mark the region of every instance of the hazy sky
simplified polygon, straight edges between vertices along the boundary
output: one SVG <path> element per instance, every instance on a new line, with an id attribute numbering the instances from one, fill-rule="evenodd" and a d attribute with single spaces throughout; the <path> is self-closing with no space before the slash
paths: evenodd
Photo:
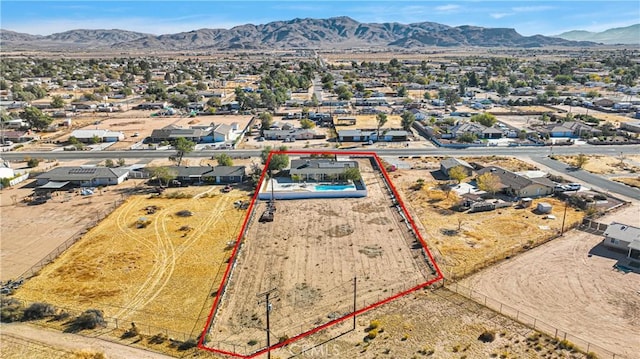
<path id="1" fill-rule="evenodd" d="M 0 0 L 0 27 L 7 30 L 44 35 L 74 29 L 122 29 L 157 34 L 173 33 L 203 28 L 229 28 L 246 23 L 261 24 L 277 20 L 289 20 L 295 18 L 325 18 L 337 16 L 348 16 L 360 22 L 391 22 L 408 23 L 430 21 L 452 26 L 467 25 L 514 28 L 522 35 L 552 35 L 571 30 L 601 31 L 609 28 L 627 26 L 640 22 L 640 0 L 612 1 L 484 1 L 462 0 L 446 1 L 337 1 L 245 1 L 241 0 L 229 1 L 158 1 L 58 1 Z"/>

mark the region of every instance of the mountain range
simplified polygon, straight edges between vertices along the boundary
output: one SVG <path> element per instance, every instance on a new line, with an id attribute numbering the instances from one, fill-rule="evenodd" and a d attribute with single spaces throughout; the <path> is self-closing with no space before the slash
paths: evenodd
<path id="1" fill-rule="evenodd" d="M 556 36 L 567 40 L 578 41 L 590 41 L 607 44 L 629 44 L 640 45 L 640 23 L 626 27 L 614 28 L 599 32 L 592 32 L 580 30 L 565 32 Z"/>
<path id="2" fill-rule="evenodd" d="M 234 27 L 230 29 L 202 29 L 172 34 L 155 35 L 115 29 L 109 30 L 72 30 L 46 36 L 32 35 L 5 30 L 0 30 L 0 46 L 6 50 L 145 50 L 152 51 L 199 50 L 266 49 L 284 49 L 307 48 L 327 49 L 346 48 L 416 48 L 437 46 L 446 47 L 462 46 L 497 47 L 591 46 L 597 44 L 586 41 L 575 41 L 539 35 L 524 37 L 511 28 L 488 28 L 472 26 L 458 26 L 454 27 L 431 22 L 425 22 L 408 24 L 392 23 L 362 23 L 347 17 L 335 17 L 326 19 L 298 18 L 287 21 L 277 21 L 259 25 L 247 24 Z"/>

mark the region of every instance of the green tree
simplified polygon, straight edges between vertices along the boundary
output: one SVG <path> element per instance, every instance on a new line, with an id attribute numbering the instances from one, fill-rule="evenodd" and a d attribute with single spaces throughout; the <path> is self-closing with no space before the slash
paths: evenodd
<path id="1" fill-rule="evenodd" d="M 215 156 L 216 161 L 219 166 L 233 166 L 233 162 L 231 156 L 225 153 L 223 153 Z"/>
<path id="2" fill-rule="evenodd" d="M 336 92 L 339 100 L 349 100 L 351 99 L 353 95 L 348 86 L 346 85 L 341 85 L 336 88 Z"/>
<path id="3" fill-rule="evenodd" d="M 357 181 L 361 180 L 361 174 L 358 168 L 355 168 L 351 167 L 347 169 L 346 169 L 344 173 L 344 176 L 346 180 Z"/>
<path id="4" fill-rule="evenodd" d="M 195 149 L 195 143 L 183 137 L 179 137 L 175 140 L 174 147 L 178 152 L 174 156 L 170 156 L 169 159 L 176 162 L 177 166 L 180 166 L 185 155 L 191 152 Z"/>
<path id="5" fill-rule="evenodd" d="M 272 154 L 269 164 L 268 170 L 273 170 L 278 171 L 285 168 L 289 165 L 289 156 L 285 154 Z M 266 146 L 261 153 L 261 159 L 263 164 L 266 164 L 269 155 L 272 150 L 272 146 Z M 286 151 L 288 147 L 284 146 L 280 146 L 278 151 Z"/>
<path id="6" fill-rule="evenodd" d="M 261 122 L 261 134 L 264 135 L 264 130 L 266 130 L 270 128 L 270 127 L 273 123 L 273 118 L 270 112 L 264 112 L 260 114 L 259 118 Z"/>
<path id="7" fill-rule="evenodd" d="M 301 119 L 300 122 L 301 128 L 306 129 L 310 129 L 315 127 L 315 123 L 312 121 L 308 119 Z"/>
<path id="8" fill-rule="evenodd" d="M 52 118 L 43 113 L 41 110 L 35 107 L 31 106 L 26 108 L 25 109 L 21 116 L 32 128 L 41 130 L 44 129 L 50 125 L 52 121 Z"/>
<path id="9" fill-rule="evenodd" d="M 404 86 L 399 86 L 397 90 L 397 97 L 406 97 L 408 94 L 407 88 Z"/>
<path id="10" fill-rule="evenodd" d="M 168 186 L 170 181 L 177 177 L 177 173 L 176 171 L 165 166 L 160 166 L 156 167 L 148 167 L 147 169 L 150 174 L 152 179 L 155 178 L 158 182 L 160 186 Z M 164 180 L 164 185 L 163 183 Z"/>
<path id="11" fill-rule="evenodd" d="M 457 141 L 463 143 L 470 143 L 474 142 L 477 138 L 476 135 L 470 132 L 466 132 L 457 137 Z"/>
<path id="12" fill-rule="evenodd" d="M 387 123 L 388 119 L 387 114 L 383 113 L 379 113 L 376 115 L 377 131 L 377 139 L 379 142 L 380 138 L 380 129 Z"/>
<path id="13" fill-rule="evenodd" d="M 576 168 L 581 169 L 588 163 L 589 159 L 585 154 L 580 153 L 576 158 L 574 163 Z"/>
<path id="14" fill-rule="evenodd" d="M 415 116 L 412 112 L 406 111 L 404 111 L 401 116 L 401 124 L 402 128 L 406 131 L 411 131 L 412 126 L 415 121 Z"/>
<path id="15" fill-rule="evenodd" d="M 124 167 L 126 164 L 126 162 L 124 158 L 119 158 L 117 161 L 118 168 L 119 167 Z"/>
<path id="16" fill-rule="evenodd" d="M 456 181 L 457 183 L 461 183 L 462 180 L 467 177 L 467 172 L 464 167 L 460 166 L 456 166 L 452 168 L 451 168 L 448 173 L 449 177 L 450 178 Z"/>
<path id="17" fill-rule="evenodd" d="M 491 127 L 497 123 L 497 119 L 496 118 L 493 114 L 484 112 L 486 113 L 484 113 L 475 115 L 471 117 L 471 121 L 473 122 L 477 122 L 487 127 Z"/>
<path id="18" fill-rule="evenodd" d="M 554 81 L 562 85 L 565 85 L 572 81 L 572 76 L 568 75 L 560 74 L 554 77 Z"/>
<path id="19" fill-rule="evenodd" d="M 34 168 L 38 166 L 40 162 L 40 160 L 36 158 L 30 158 L 27 162 L 27 166 L 30 168 Z"/>
<path id="20" fill-rule="evenodd" d="M 211 97 L 206 102 L 209 107 L 219 107 L 221 104 L 221 99 L 217 97 Z"/>
<path id="21" fill-rule="evenodd" d="M 498 176 L 490 172 L 486 172 L 476 178 L 477 185 L 480 190 L 490 193 L 493 195 L 500 189 L 501 184 L 500 180 Z"/>
<path id="22" fill-rule="evenodd" d="M 116 166 L 113 160 L 111 159 L 106 159 L 105 162 L 105 167 L 111 168 L 116 167 Z"/>
<path id="23" fill-rule="evenodd" d="M 456 90 L 454 89 L 440 89 L 439 92 L 439 98 L 443 100 L 447 106 L 452 106 L 458 102 L 460 101 L 460 97 Z"/>
<path id="24" fill-rule="evenodd" d="M 63 108 L 65 104 L 65 103 L 61 96 L 59 95 L 55 95 L 52 97 L 51 106 L 53 108 Z"/>
<path id="25" fill-rule="evenodd" d="M 496 91 L 500 97 L 506 97 L 509 93 L 509 87 L 508 83 L 502 81 L 497 83 L 496 84 Z"/>
<path id="26" fill-rule="evenodd" d="M 99 136 L 95 135 L 90 139 L 90 143 L 93 144 L 97 144 L 101 142 L 101 138 Z"/>
<path id="27" fill-rule="evenodd" d="M 423 98 L 423 99 L 427 100 L 431 100 L 432 97 L 430 92 L 426 91 L 425 93 L 424 91 Z"/>

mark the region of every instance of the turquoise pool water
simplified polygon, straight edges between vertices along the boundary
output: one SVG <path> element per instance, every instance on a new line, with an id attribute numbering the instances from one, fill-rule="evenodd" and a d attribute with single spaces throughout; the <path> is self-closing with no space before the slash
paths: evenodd
<path id="1" fill-rule="evenodd" d="M 347 185 L 317 185 L 314 187 L 316 191 L 336 191 L 351 190 L 355 190 L 355 185 L 351 184 Z"/>

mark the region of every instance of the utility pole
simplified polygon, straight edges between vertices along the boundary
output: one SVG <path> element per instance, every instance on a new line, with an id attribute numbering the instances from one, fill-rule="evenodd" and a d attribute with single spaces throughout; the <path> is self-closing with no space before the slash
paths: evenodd
<path id="1" fill-rule="evenodd" d="M 356 317 L 355 313 L 357 309 L 356 302 L 356 296 L 357 282 L 357 278 L 358 277 L 354 276 L 353 281 L 354 288 L 353 307 L 354 316 L 353 317 L 353 328 L 354 332 L 356 328 Z"/>
<path id="2" fill-rule="evenodd" d="M 265 296 L 266 321 L 266 336 L 267 354 L 267 358 L 269 359 L 271 358 L 270 351 L 270 327 L 269 314 L 272 308 L 271 304 L 269 300 L 271 294 L 277 290 L 277 288 L 273 288 L 269 290 L 258 294 L 257 293 L 257 297 Z M 257 303 L 261 305 L 261 302 Z"/>

